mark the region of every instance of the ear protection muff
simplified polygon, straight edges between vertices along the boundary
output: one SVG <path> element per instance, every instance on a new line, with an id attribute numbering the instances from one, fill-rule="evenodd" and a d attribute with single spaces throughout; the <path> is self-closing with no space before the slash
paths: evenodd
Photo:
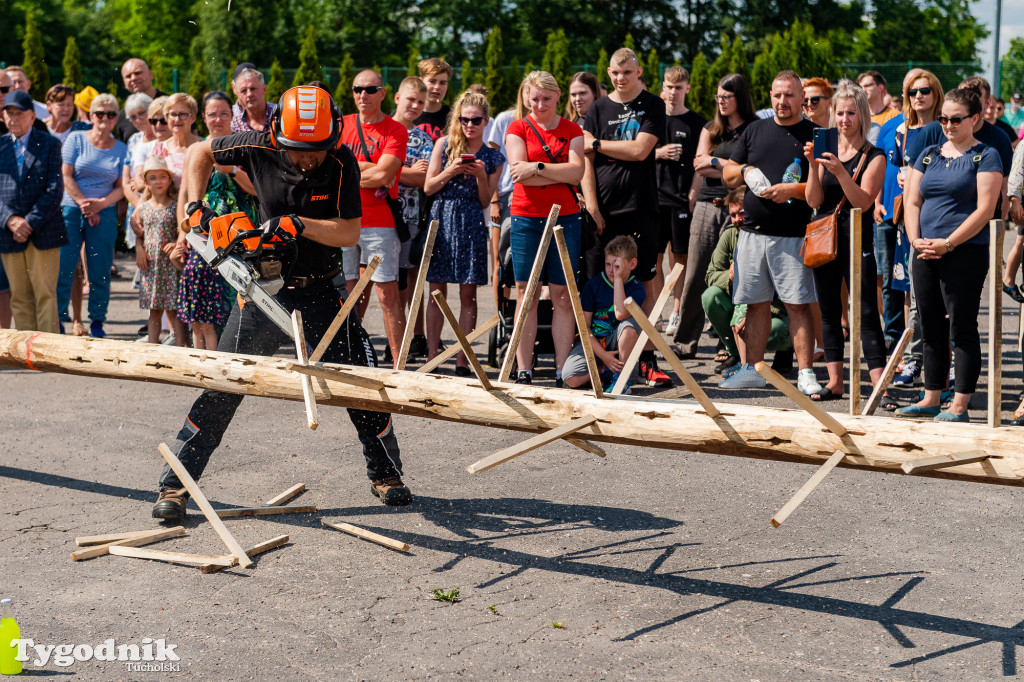
<path id="1" fill-rule="evenodd" d="M 287 98 L 294 97 L 293 88 L 284 93 L 278 103 L 269 121 L 269 130 L 271 141 L 271 146 L 276 150 L 282 150 L 280 139 L 286 139 L 282 131 L 282 117 Z M 333 123 L 331 135 L 324 142 L 322 149 L 330 149 L 337 150 L 342 146 L 341 137 L 341 132 L 343 128 L 343 115 L 329 94 L 324 90 L 330 109 L 330 116 Z"/>

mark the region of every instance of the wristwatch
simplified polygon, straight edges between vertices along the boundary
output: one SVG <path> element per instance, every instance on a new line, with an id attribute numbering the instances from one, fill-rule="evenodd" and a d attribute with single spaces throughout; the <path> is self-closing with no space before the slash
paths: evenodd
<path id="1" fill-rule="evenodd" d="M 719 161 L 718 157 L 711 157 L 710 164 L 711 167 L 717 169 L 719 165 Z"/>
<path id="2" fill-rule="evenodd" d="M 542 162 L 537 162 L 536 171 L 538 176 L 543 174 L 543 172 L 545 168 L 545 164 Z"/>
<path id="3" fill-rule="evenodd" d="M 595 139 L 592 143 L 592 150 L 595 152 L 599 151 L 601 143 L 601 139 Z"/>
<path id="4" fill-rule="evenodd" d="M 950 253 L 954 250 L 954 246 L 950 241 L 949 239 L 945 239 L 944 244 L 946 249 L 946 253 Z"/>

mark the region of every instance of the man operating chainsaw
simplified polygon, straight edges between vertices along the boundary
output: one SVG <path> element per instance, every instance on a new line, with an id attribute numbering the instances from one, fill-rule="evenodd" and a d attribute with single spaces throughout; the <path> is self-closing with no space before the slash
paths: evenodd
<path id="1" fill-rule="evenodd" d="M 347 147 L 339 144 L 341 115 L 324 89 L 301 85 L 284 93 L 266 131 L 250 131 L 197 143 L 184 171 L 187 177 L 187 217 L 196 234 L 207 233 L 217 217 L 202 201 L 214 165 L 239 166 L 247 172 L 255 188 L 262 225 L 241 244 L 239 239 L 230 249 L 219 246 L 212 266 L 228 261 L 239 272 L 253 272 L 256 285 L 268 280 L 268 267 L 280 288 L 273 299 L 263 294 L 276 292 L 251 290 L 247 300 L 234 306 L 218 346 L 219 352 L 271 356 L 290 338 L 280 318 L 295 310 L 301 311 L 305 336 L 315 344 L 322 338 L 342 305 L 331 279 L 339 274 L 340 247 L 356 245 L 360 235 L 360 175 L 357 162 Z M 352 409 L 348 411 L 363 447 L 372 492 L 388 506 L 409 505 L 413 496 L 403 482 L 399 449 L 390 414 Z M 198 480 L 244 396 L 207 390 L 195 401 L 175 441 L 176 454 L 192 476 Z M 375 352 L 355 313 L 348 316 L 324 355 L 322 361 L 376 367 Z M 159 497 L 152 514 L 159 519 L 179 519 L 185 515 L 188 494 L 174 472 L 166 466 L 159 481 Z M 245 283 L 234 279 L 231 284 L 244 293 Z M 261 262 L 258 254 L 269 254 L 275 262 Z"/>

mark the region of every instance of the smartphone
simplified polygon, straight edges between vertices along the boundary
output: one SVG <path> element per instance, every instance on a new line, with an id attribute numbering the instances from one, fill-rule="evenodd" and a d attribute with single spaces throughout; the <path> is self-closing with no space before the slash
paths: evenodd
<path id="1" fill-rule="evenodd" d="M 476 159 L 475 155 L 471 154 L 461 154 L 461 164 L 468 164 L 473 163 Z"/>
<path id="2" fill-rule="evenodd" d="M 823 154 L 828 153 L 838 156 L 838 129 L 834 128 L 815 128 L 813 131 L 814 159 L 818 159 L 822 158 Z"/>

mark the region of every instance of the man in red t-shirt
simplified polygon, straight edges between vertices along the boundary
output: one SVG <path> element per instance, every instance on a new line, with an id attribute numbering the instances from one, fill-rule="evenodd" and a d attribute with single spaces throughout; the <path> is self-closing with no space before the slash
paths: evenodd
<path id="1" fill-rule="evenodd" d="M 345 116 L 341 141 L 349 147 L 358 161 L 361 174 L 360 187 L 362 211 L 359 245 L 342 249 L 344 271 L 349 291 L 353 290 L 361 269 L 375 255 L 381 255 L 381 261 L 372 277 L 382 309 L 389 350 L 384 359 L 397 358 L 406 323 L 397 280 L 401 245 L 387 199 L 398 200 L 398 176 L 406 156 L 408 133 L 404 126 L 383 113 L 381 106 L 385 95 L 383 78 L 373 70 L 364 70 L 354 78 L 352 89 L 358 113 Z M 365 317 L 369 296 L 368 290 L 361 303 L 361 316 Z"/>

